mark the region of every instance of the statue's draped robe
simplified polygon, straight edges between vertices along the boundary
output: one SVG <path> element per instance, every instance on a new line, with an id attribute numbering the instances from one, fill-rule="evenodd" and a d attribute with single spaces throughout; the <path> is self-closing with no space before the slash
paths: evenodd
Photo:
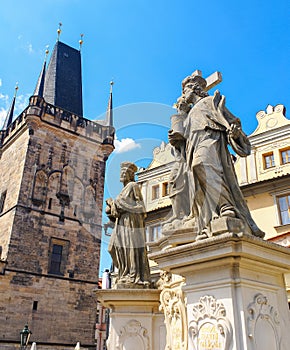
<path id="1" fill-rule="evenodd" d="M 241 131 L 237 139 L 233 139 L 228 132 L 232 123 L 240 127 L 240 121 L 229 112 L 224 105 L 224 96 L 222 96 L 217 91 L 214 96 L 210 96 L 203 98 L 196 103 L 189 113 L 185 123 L 186 157 L 188 181 L 190 185 L 190 199 L 191 215 L 196 218 L 199 232 L 210 232 L 210 221 L 222 216 L 226 216 L 234 212 L 235 216 L 243 220 L 246 228 L 246 232 L 259 236 L 263 236 L 263 232 L 259 230 L 252 218 L 246 203 L 241 192 L 234 169 L 232 159 L 228 147 L 228 143 L 241 156 L 247 156 L 250 152 L 250 144 L 245 134 Z"/>
<path id="2" fill-rule="evenodd" d="M 109 250 L 113 260 L 114 265 L 118 268 L 118 282 L 128 283 L 149 282 L 149 268 L 145 243 L 145 230 L 144 219 L 146 211 L 139 185 L 134 182 L 129 182 L 113 202 L 112 209 L 112 215 L 116 218 L 114 230 L 110 241 Z"/>

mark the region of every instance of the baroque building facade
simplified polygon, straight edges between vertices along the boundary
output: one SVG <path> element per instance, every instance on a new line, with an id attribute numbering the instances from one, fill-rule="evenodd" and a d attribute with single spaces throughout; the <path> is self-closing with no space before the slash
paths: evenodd
<path id="1" fill-rule="evenodd" d="M 81 55 L 79 51 L 57 40 L 47 68 L 45 61 L 34 93 L 24 111 L 13 121 L 14 99 L 0 134 L 0 246 L 1 250 L 0 271 L 0 303 L 1 315 L 0 348 L 8 350 L 19 348 L 20 331 L 26 323 L 32 331 L 31 341 L 36 342 L 38 350 L 70 349 L 80 342 L 83 349 L 95 349 L 96 299 L 93 290 L 97 288 L 102 226 L 102 208 L 106 160 L 113 150 L 114 129 L 112 123 L 111 94 L 106 121 L 93 122 L 83 117 L 81 69 Z"/>

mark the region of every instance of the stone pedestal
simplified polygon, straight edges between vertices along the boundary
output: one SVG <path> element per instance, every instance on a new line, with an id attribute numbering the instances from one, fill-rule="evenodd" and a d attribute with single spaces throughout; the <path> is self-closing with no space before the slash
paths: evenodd
<path id="1" fill-rule="evenodd" d="M 185 277 L 185 284 L 182 288 L 187 302 L 187 318 L 188 350 L 194 350 L 220 349 L 227 350 L 288 350 L 290 346 L 290 318 L 284 280 L 284 274 L 290 270 L 290 250 L 288 249 L 252 236 L 232 233 L 225 233 L 211 238 L 157 252 L 151 253 L 150 258 L 157 262 L 160 268 Z"/>
<path id="2" fill-rule="evenodd" d="M 147 350 L 151 349 L 158 350 L 165 350 L 166 334 L 164 322 L 164 315 L 159 310 L 160 301 L 159 303 L 160 290 L 144 289 L 113 289 L 111 290 L 97 290 L 97 297 L 104 307 L 110 308 L 110 319 L 109 338 L 107 344 L 107 350 Z"/>

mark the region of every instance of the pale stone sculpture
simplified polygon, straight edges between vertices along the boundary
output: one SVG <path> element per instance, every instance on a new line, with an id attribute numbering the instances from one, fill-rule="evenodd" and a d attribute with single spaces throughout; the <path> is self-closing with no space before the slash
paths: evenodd
<path id="1" fill-rule="evenodd" d="M 175 158 L 175 163 L 171 171 L 169 181 L 170 188 L 169 190 L 172 207 L 172 212 L 169 218 L 164 222 L 163 227 L 165 229 L 171 229 L 179 225 L 181 220 L 189 216 L 190 210 L 188 198 L 188 183 L 186 173 L 186 158 L 184 138 L 181 136 L 180 139 L 176 138 L 172 143 L 174 143 L 173 153 Z M 180 97 L 177 102 L 176 105 L 178 113 L 171 117 L 172 129 L 170 133 L 174 131 L 176 135 L 182 135 L 184 127 L 183 125 L 187 117 L 187 114 L 190 109 L 190 105 L 186 102 L 184 97 Z"/>
<path id="2" fill-rule="evenodd" d="M 149 287 L 150 283 L 150 277 L 146 246 L 145 245 L 145 227 L 144 220 L 146 213 L 145 207 L 140 189 L 138 185 L 134 180 L 134 175 L 137 170 L 136 164 L 124 161 L 121 165 L 121 171 L 120 180 L 125 186 L 115 200 L 110 198 L 106 200 L 107 205 L 106 212 L 109 218 L 115 223 L 109 246 L 109 250 L 114 264 L 118 271 L 118 276 L 116 280 L 115 288 L 138 288 Z"/>
<path id="3" fill-rule="evenodd" d="M 264 237 L 264 233 L 258 228 L 251 216 L 238 184 L 228 146 L 229 143 L 236 153 L 243 157 L 250 154 L 250 143 L 241 128 L 240 120 L 233 115 L 225 106 L 225 98 L 217 90 L 212 97 L 205 91 L 206 81 L 201 76 L 193 75 L 185 78 L 182 83 L 182 99 L 189 106 L 187 116 L 179 112 L 181 123 L 175 123 L 169 133 L 169 142 L 178 150 L 184 150 L 185 164 L 184 181 L 188 181 L 189 191 L 187 199 L 190 207 L 190 214 L 187 220 L 193 221 L 198 230 L 198 239 L 212 237 L 212 225 L 217 218 L 236 218 L 242 223 L 244 232 L 260 237 Z"/>

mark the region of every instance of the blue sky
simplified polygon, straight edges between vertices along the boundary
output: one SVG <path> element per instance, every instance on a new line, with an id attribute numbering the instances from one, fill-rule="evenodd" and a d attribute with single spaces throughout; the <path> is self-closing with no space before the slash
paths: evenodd
<path id="1" fill-rule="evenodd" d="M 118 175 L 120 162 L 124 160 L 136 161 L 140 165 L 148 163 L 152 154 L 152 149 L 165 140 L 170 123 L 171 106 L 181 93 L 180 84 L 184 77 L 199 68 L 206 77 L 217 70 L 223 73 L 223 81 L 218 88 L 226 96 L 229 109 L 241 119 L 245 132 L 249 134 L 257 127 L 256 112 L 266 109 L 268 104 L 290 106 L 289 82 L 290 78 L 290 19 L 289 2 L 285 0 L 275 1 L 234 1 L 156 0 L 101 0 L 48 0 L 36 1 L 10 0 L 1 2 L 0 21 L 1 34 L 0 59 L 0 124 L 4 117 L 14 92 L 15 83 L 19 82 L 17 112 L 24 108 L 33 91 L 43 62 L 46 45 L 52 50 L 57 36 L 58 23 L 63 22 L 60 41 L 77 48 L 80 34 L 84 34 L 82 52 L 84 116 L 90 119 L 99 119 L 106 109 L 109 92 L 109 81 L 114 78 L 114 115 L 117 132 L 117 149 L 108 162 L 108 180 L 105 194 L 115 196 L 122 187 L 115 179 Z M 108 258 L 103 258 L 101 270 L 108 264 Z"/>

